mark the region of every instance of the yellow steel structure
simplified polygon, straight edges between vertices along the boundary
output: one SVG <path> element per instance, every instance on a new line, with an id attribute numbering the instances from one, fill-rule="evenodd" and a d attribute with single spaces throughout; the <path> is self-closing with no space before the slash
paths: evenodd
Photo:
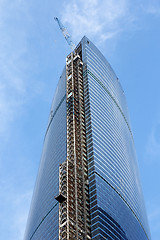
<path id="1" fill-rule="evenodd" d="M 81 46 L 73 53 L 69 54 L 66 60 L 66 71 L 67 91 L 66 95 L 67 107 L 67 159 L 64 163 L 60 165 L 59 184 L 59 197 L 60 201 L 59 208 L 59 240 L 91 240 L 90 219 L 89 194 L 88 185 L 88 170 L 87 161 L 86 138 L 85 119 L 84 104 L 83 81 L 83 63 L 81 57 Z"/>

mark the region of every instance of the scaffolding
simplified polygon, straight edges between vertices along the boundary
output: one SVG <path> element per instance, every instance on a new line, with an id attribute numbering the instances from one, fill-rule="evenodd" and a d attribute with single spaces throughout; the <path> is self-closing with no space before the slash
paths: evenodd
<path id="1" fill-rule="evenodd" d="M 90 219 L 89 192 L 88 179 L 87 151 L 86 150 L 86 137 L 85 120 L 84 103 L 83 80 L 83 63 L 81 57 L 81 44 L 76 51 L 68 56 L 66 60 L 67 99 L 66 98 L 67 104 L 67 159 L 64 163 L 60 165 L 59 172 L 59 196 L 56 198 L 59 203 L 59 240 L 91 240 Z"/>

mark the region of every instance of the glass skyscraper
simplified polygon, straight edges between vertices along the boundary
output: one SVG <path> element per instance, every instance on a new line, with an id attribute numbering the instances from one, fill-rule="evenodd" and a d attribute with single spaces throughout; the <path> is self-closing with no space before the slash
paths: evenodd
<path id="1" fill-rule="evenodd" d="M 24 240 L 59 240 L 90 239 L 97 240 L 101 239 L 124 240 L 151 240 L 150 234 L 139 177 L 133 137 L 130 125 L 125 96 L 119 81 L 113 70 L 105 58 L 89 39 L 88 40 L 85 36 L 77 46 L 74 52 L 67 56 L 66 65 L 60 77 L 56 91 L 52 103 L 50 115 L 46 132 L 41 160 L 31 205 L 25 236 Z"/>

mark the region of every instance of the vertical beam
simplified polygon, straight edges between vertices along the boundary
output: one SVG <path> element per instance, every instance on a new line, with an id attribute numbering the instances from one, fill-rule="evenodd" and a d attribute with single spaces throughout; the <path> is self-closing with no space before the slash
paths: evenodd
<path id="1" fill-rule="evenodd" d="M 60 229 L 59 240 L 65 240 L 63 239 L 72 240 L 91 240 L 90 221 L 89 191 L 88 186 L 88 167 L 87 162 L 86 139 L 85 119 L 84 104 L 83 79 L 83 63 L 81 57 L 81 46 L 77 49 L 73 54 L 73 52 L 67 57 L 66 62 L 66 67 L 67 95 L 66 93 L 67 103 L 67 159 L 65 164 L 60 167 L 60 190 L 67 189 L 64 193 L 66 197 L 66 201 L 60 203 L 60 208 L 59 215 Z M 62 173 L 62 169 L 66 168 L 66 173 L 65 178 Z M 66 178 L 66 182 L 62 180 Z M 65 187 L 61 186 L 65 184 Z"/>
<path id="2" fill-rule="evenodd" d="M 67 166 L 66 161 L 62 163 L 59 168 L 59 201 L 60 202 L 59 207 L 59 239 L 64 240 L 68 239 L 67 238 L 67 203 L 66 199 L 67 193 L 67 179 L 66 164 Z"/>

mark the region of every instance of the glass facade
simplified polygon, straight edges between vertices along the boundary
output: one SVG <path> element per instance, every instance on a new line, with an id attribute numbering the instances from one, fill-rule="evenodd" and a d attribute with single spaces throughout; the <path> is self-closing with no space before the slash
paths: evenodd
<path id="1" fill-rule="evenodd" d="M 119 81 L 111 67 L 104 57 L 94 45 L 85 37 L 82 40 L 83 54 L 82 52 L 84 67 L 84 87 L 86 122 L 87 144 L 89 179 L 91 222 L 92 239 L 120 239 L 137 240 L 150 239 L 150 235 L 147 220 L 137 166 L 133 137 L 130 127 L 127 107 L 125 97 Z"/>
<path id="2" fill-rule="evenodd" d="M 147 219 L 139 177 L 138 169 L 132 132 L 130 126 L 128 111 L 124 94 L 118 79 L 108 62 L 96 47 L 85 36 L 80 43 L 82 47 L 83 75 L 85 114 L 86 135 L 87 143 L 87 152 L 89 187 L 90 210 L 91 222 L 91 234 L 93 240 L 99 239 L 130 240 L 144 240 L 151 239 Z M 44 142 L 42 157 L 32 202 L 25 236 L 25 240 L 53 239 L 58 240 L 59 219 L 58 212 L 58 203 L 54 197 L 58 195 L 59 189 L 59 164 L 66 160 L 67 153 L 66 138 L 67 134 L 66 119 L 66 75 L 64 70 L 58 84 L 51 108 L 51 112 Z"/>
<path id="3" fill-rule="evenodd" d="M 59 164 L 66 160 L 66 87 L 65 68 L 60 79 L 54 96 L 50 115 L 47 129 L 44 141 L 44 145 L 41 159 L 40 166 L 37 178 L 34 192 L 31 205 L 25 237 L 24 239 L 29 240 L 58 240 L 59 229 L 59 208 L 58 203 L 55 198 L 59 191 Z"/>

